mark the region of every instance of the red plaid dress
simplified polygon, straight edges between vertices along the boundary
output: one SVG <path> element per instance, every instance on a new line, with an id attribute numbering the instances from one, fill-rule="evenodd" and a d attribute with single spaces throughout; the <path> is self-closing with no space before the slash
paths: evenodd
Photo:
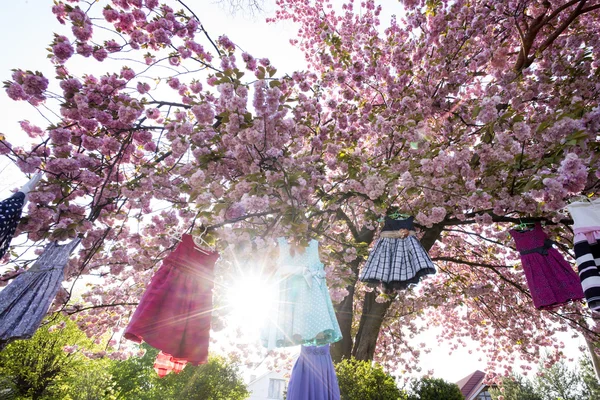
<path id="1" fill-rule="evenodd" d="M 182 371 L 187 363 L 187 361 L 178 359 L 171 356 L 165 353 L 161 352 L 156 357 L 154 365 L 154 369 L 161 378 L 165 376 L 171 372 L 178 373 Z"/>
<path id="2" fill-rule="evenodd" d="M 182 241 L 173 252 L 164 259 L 162 265 L 153 277 L 140 302 L 124 334 L 125 338 L 139 343 L 143 341 L 160 350 L 180 363 L 186 361 L 197 365 L 207 362 L 212 304 L 213 273 L 214 265 L 219 257 L 219 253 L 211 252 L 206 254 L 196 249 L 192 237 L 186 234 L 182 236 Z M 160 367 L 161 362 L 159 354 L 157 361 Z"/>

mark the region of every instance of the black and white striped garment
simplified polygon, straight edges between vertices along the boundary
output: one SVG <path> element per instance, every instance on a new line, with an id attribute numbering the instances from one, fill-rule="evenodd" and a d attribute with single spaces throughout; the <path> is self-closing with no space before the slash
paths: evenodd
<path id="1" fill-rule="evenodd" d="M 568 205 L 567 207 L 574 221 L 574 250 L 580 279 L 588 307 L 593 310 L 600 311 L 600 204 L 600 199 L 593 201 L 575 202 Z"/>
<path id="2" fill-rule="evenodd" d="M 17 192 L 9 198 L 0 202 L 0 258 L 4 256 L 12 240 L 15 231 L 21 217 L 26 195 L 22 192 Z"/>

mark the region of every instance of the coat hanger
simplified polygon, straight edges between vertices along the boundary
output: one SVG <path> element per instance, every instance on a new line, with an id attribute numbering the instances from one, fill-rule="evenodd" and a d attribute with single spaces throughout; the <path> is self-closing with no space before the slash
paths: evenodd
<path id="1" fill-rule="evenodd" d="M 535 223 L 531 222 L 525 222 L 523 221 L 519 218 L 520 223 L 513 228 L 514 229 L 522 232 L 531 230 L 535 227 Z"/>
<path id="2" fill-rule="evenodd" d="M 165 236 L 166 236 L 172 240 L 177 243 L 181 242 L 182 238 L 180 233 L 178 233 L 175 227 L 171 227 L 165 232 Z"/>
<path id="3" fill-rule="evenodd" d="M 193 237 L 193 241 L 195 245 L 196 250 L 197 250 L 207 255 L 216 252 L 216 249 L 212 246 L 204 239 L 204 235 L 207 233 L 208 229 L 209 228 L 205 226 L 203 232 L 200 234 L 196 236 L 191 236 Z M 204 246 L 204 248 L 203 248 L 199 246 Z M 206 249 L 210 250 L 208 251 L 208 253 Z"/>
<path id="4" fill-rule="evenodd" d="M 590 203 L 593 201 L 589 198 L 594 195 L 593 194 L 593 193 L 589 195 L 581 195 L 575 196 L 569 199 L 568 202 L 570 204 L 577 202 L 583 202 Z"/>
<path id="5" fill-rule="evenodd" d="M 409 214 L 401 213 L 399 211 L 395 211 L 391 214 L 388 214 L 387 216 L 392 219 L 398 220 L 399 219 L 406 219 L 410 217 L 410 215 Z"/>
<path id="6" fill-rule="evenodd" d="M 183 241 L 182 240 L 183 234 L 177 231 L 176 227 L 171 227 L 173 228 L 168 229 L 164 236 L 166 236 L 173 241 L 178 244 Z M 210 253 L 198 246 L 198 244 L 193 239 L 194 247 L 195 249 L 206 255 L 209 255 Z"/>

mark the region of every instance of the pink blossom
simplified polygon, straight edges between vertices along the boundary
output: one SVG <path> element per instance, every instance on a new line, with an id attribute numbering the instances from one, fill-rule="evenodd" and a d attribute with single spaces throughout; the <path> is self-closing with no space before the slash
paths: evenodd
<path id="1" fill-rule="evenodd" d="M 16 83 L 11 83 L 13 84 L 8 85 L 6 89 L 7 95 L 12 99 L 17 101 L 20 100 L 27 100 L 29 97 L 25 92 L 23 88 L 20 84 Z"/>
<path id="2" fill-rule="evenodd" d="M 117 52 L 121 50 L 121 46 L 114 40 L 111 39 L 111 40 L 105 42 L 105 48 L 108 52 L 113 53 Z"/>
<path id="3" fill-rule="evenodd" d="M 169 79 L 168 84 L 172 89 L 178 89 L 180 85 L 180 82 L 178 78 L 174 77 Z"/>
<path id="4" fill-rule="evenodd" d="M 568 153 L 562 161 L 558 171 L 560 178 L 560 180 L 565 188 L 572 193 L 577 193 L 583 190 L 586 186 L 588 171 L 581 159 L 575 153 Z"/>
<path id="5" fill-rule="evenodd" d="M 30 95 L 35 96 L 41 96 L 47 88 L 49 83 L 47 79 L 43 75 L 39 74 L 28 74 L 24 75 L 23 79 L 23 83 L 22 85 L 24 92 Z"/>
<path id="6" fill-rule="evenodd" d="M 119 12 L 111 8 L 109 7 L 111 6 L 106 6 L 103 11 L 103 15 L 107 22 L 113 22 L 117 21 L 119 16 Z"/>
<path id="7" fill-rule="evenodd" d="M 86 43 L 78 43 L 76 49 L 77 53 L 85 57 L 88 57 L 92 55 L 94 50 L 92 46 Z"/>
<path id="8" fill-rule="evenodd" d="M 152 35 L 155 41 L 160 44 L 164 44 L 168 45 L 171 44 L 171 41 L 169 32 L 164 29 L 160 28 L 152 32 Z"/>
<path id="9" fill-rule="evenodd" d="M 156 108 L 150 108 L 146 110 L 146 116 L 150 119 L 156 120 L 157 119 L 161 116 L 160 110 Z"/>
<path id="10" fill-rule="evenodd" d="M 227 36 L 223 35 L 219 37 L 217 41 L 224 49 L 233 52 L 235 49 L 235 45 Z"/>
<path id="11" fill-rule="evenodd" d="M 194 115 L 199 123 L 204 124 L 212 124 L 214 117 L 214 113 L 211 106 L 206 103 L 201 104 L 193 106 L 191 110 Z"/>
<path id="12" fill-rule="evenodd" d="M 56 44 L 53 45 L 52 50 L 54 54 L 60 62 L 64 62 L 72 56 L 74 52 L 74 50 L 70 43 L 69 43 L 67 38 L 63 36 L 58 36 Z"/>
<path id="13" fill-rule="evenodd" d="M 149 84 L 144 82 L 138 82 L 136 87 L 138 92 L 141 94 L 144 94 L 149 92 L 151 88 Z"/>
<path id="14" fill-rule="evenodd" d="M 45 132 L 40 128 L 36 126 L 32 125 L 28 121 L 24 120 L 26 121 L 21 121 L 20 124 L 21 128 L 27 133 L 29 137 L 34 138 L 43 136 Z"/>
<path id="15" fill-rule="evenodd" d="M 129 80 L 133 79 L 136 75 L 134 71 L 131 68 L 127 67 L 123 67 L 121 71 L 121 77 L 124 79 Z"/>
<path id="16" fill-rule="evenodd" d="M 105 60 L 108 56 L 108 53 L 106 49 L 102 48 L 96 48 L 93 53 L 93 57 L 100 62 Z"/>
<path id="17" fill-rule="evenodd" d="M 92 23 L 88 22 L 82 26 L 74 26 L 72 27 L 72 31 L 74 35 L 81 43 L 85 43 L 86 42 L 92 37 L 93 32 Z"/>

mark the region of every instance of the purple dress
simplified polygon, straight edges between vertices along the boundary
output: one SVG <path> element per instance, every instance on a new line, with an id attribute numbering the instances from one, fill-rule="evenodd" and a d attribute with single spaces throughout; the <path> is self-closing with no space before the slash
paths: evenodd
<path id="1" fill-rule="evenodd" d="M 302 346 L 300 355 L 293 368 L 287 391 L 287 400 L 340 400 L 340 395 L 339 386 L 330 354 L 329 344 L 322 346 Z"/>
<path id="2" fill-rule="evenodd" d="M 510 230 L 510 234 L 514 238 L 517 250 L 521 253 L 522 264 L 534 304 L 537 309 L 550 309 L 570 301 L 583 299 L 584 296 L 578 276 L 572 267 L 556 249 L 552 247 L 553 242 L 548 237 L 537 222 L 533 229 L 524 231 Z"/>

